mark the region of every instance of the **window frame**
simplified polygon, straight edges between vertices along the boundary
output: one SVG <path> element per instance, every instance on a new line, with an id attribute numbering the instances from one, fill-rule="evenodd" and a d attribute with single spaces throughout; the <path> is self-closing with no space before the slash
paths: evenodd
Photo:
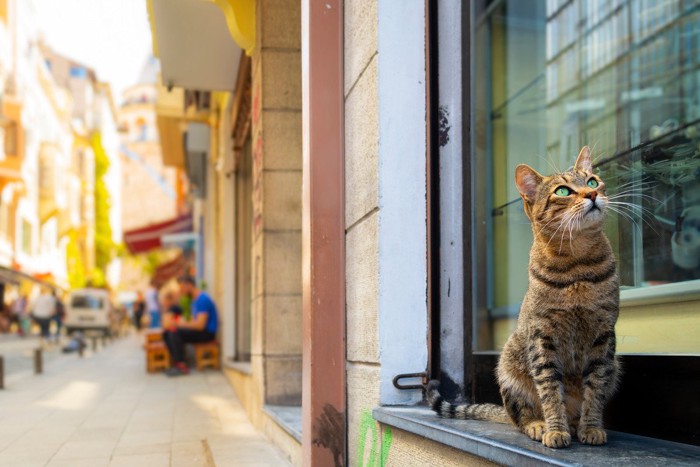
<path id="1" fill-rule="evenodd" d="M 429 378 L 441 379 L 444 395 L 448 398 L 478 402 L 502 403 L 494 373 L 499 351 L 474 351 L 474 332 L 477 328 L 480 293 L 476 265 L 485 260 L 483 253 L 477 248 L 479 231 L 476 227 L 479 218 L 478 167 L 472 142 L 473 133 L 476 129 L 472 103 L 475 36 L 476 26 L 501 0 L 486 7 L 486 0 L 473 3 L 456 19 L 447 14 L 440 16 L 439 7 L 455 4 L 450 0 L 428 0 L 429 43 L 433 49 L 426 63 L 431 82 L 428 115 L 433 122 L 427 126 L 432 155 L 427 155 L 430 185 L 439 195 L 431 197 L 428 213 L 433 240 L 429 244 L 429 289 L 432 293 L 431 308 L 429 315 Z M 624 372 L 620 389 L 606 407 L 605 424 L 608 429 L 700 446 L 700 407 L 695 400 L 700 388 L 700 355 L 665 355 L 623 354 L 621 358 Z M 440 254 L 448 247 L 444 243 L 449 237 L 442 226 L 454 225 L 454 211 L 440 182 L 444 175 L 444 160 L 456 155 L 454 148 L 440 145 L 439 110 L 452 96 L 454 83 L 445 78 L 449 73 L 439 73 L 440 62 L 454 69 L 454 44 L 461 44 L 461 89 L 462 115 L 469 115 L 455 131 L 461 131 L 462 175 L 462 230 L 463 262 L 462 269 L 464 288 L 461 317 L 453 312 L 454 306 L 448 305 L 449 283 L 459 268 L 445 263 Z M 454 342 L 444 336 L 447 329 L 463 329 L 463 347 L 456 350 Z M 479 7 L 483 13 L 481 17 L 474 16 Z M 448 60 L 438 60 L 441 54 L 447 56 Z M 430 162 L 439 159 L 442 165 Z"/>
<path id="2" fill-rule="evenodd" d="M 253 208 L 252 99 L 252 59 L 243 53 L 239 63 L 237 83 L 231 108 L 230 125 L 231 140 L 233 148 L 233 166 L 231 174 L 234 179 L 233 189 L 235 202 L 233 207 L 234 259 L 233 328 L 233 353 L 232 360 L 237 363 L 250 364 L 252 354 L 252 316 L 254 292 L 252 288 L 253 266 L 251 253 L 255 238 L 254 233 Z"/>
<path id="3" fill-rule="evenodd" d="M 252 315 L 253 301 L 252 280 L 253 270 L 251 250 L 254 242 L 253 227 L 253 182 L 252 139 L 249 133 L 241 148 L 236 151 L 238 155 L 234 174 L 235 178 L 235 206 L 234 223 L 235 251 L 234 322 L 234 361 L 250 363 L 252 354 Z"/>

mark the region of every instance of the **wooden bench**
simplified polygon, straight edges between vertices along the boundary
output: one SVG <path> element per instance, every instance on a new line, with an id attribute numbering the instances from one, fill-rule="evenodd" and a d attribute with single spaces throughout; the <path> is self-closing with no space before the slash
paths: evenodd
<path id="1" fill-rule="evenodd" d="M 170 355 L 166 345 L 162 338 L 161 332 L 153 330 L 145 333 L 145 342 L 144 347 L 146 354 L 146 369 L 149 374 L 160 370 L 166 370 L 171 367 L 170 360 Z"/>
<path id="2" fill-rule="evenodd" d="M 161 370 L 167 370 L 170 366 L 170 357 L 168 349 L 164 342 L 154 342 L 145 345 L 146 355 L 146 366 L 147 372 L 152 373 Z"/>
<path id="3" fill-rule="evenodd" d="M 216 369 L 220 369 L 220 361 L 219 357 L 220 351 L 218 341 L 208 341 L 210 342 L 196 343 L 192 344 L 195 354 L 196 367 L 199 371 L 206 367 L 210 367 Z"/>

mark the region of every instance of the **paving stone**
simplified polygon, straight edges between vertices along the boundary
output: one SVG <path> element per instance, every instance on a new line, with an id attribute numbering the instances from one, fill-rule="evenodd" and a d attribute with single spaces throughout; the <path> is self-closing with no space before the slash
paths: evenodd
<path id="1" fill-rule="evenodd" d="M 252 426 L 227 380 L 218 372 L 193 372 L 187 377 L 168 378 L 162 374 L 145 374 L 141 337 L 134 336 L 117 341 L 105 349 L 81 359 L 73 355 L 53 359 L 45 368 L 43 375 L 15 378 L 0 398 L 0 465 L 61 467 L 102 466 L 156 467 L 161 466 L 211 466 L 212 459 L 216 465 L 263 465 L 286 466 L 290 465 L 279 450 Z"/>

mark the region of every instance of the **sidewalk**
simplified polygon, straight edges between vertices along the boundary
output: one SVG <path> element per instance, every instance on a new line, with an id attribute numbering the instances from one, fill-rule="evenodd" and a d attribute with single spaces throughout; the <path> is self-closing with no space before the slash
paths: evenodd
<path id="1" fill-rule="evenodd" d="M 243 409 L 230 386 L 221 373 L 211 370 L 176 378 L 169 378 L 161 374 L 146 375 L 140 337 L 132 336 L 115 342 L 94 354 L 88 352 L 82 360 L 75 353 L 53 361 L 45 366 L 43 375 L 20 378 L 0 392 L 0 466 L 148 466 L 289 466 L 280 452 L 250 424 Z"/>
<path id="2" fill-rule="evenodd" d="M 37 335 L 32 335 L 23 337 L 13 334 L 0 334 L 0 354 L 4 360 L 4 366 L 5 382 L 9 387 L 16 379 L 33 375 L 34 371 L 34 350 L 40 346 L 40 341 Z M 54 360 L 62 358 L 61 348 L 68 340 L 64 336 L 62 344 L 51 343 L 43 349 L 43 361 L 45 366 L 52 365 Z"/>

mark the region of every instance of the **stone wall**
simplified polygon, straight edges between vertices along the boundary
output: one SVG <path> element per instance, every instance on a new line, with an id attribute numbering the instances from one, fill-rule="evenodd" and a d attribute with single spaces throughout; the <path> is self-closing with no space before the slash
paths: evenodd
<path id="1" fill-rule="evenodd" d="M 256 12 L 257 19 L 256 46 L 252 62 L 253 84 L 252 100 L 253 194 L 254 227 L 253 242 L 252 364 L 256 367 L 259 360 L 264 360 L 264 399 L 266 404 L 281 405 L 301 405 L 301 326 L 302 320 L 301 297 L 302 292 L 301 271 L 301 182 L 302 178 L 301 115 L 300 3 L 293 0 L 258 0 Z"/>
<path id="2" fill-rule="evenodd" d="M 346 244 L 346 290 L 348 433 L 348 465 L 363 465 L 360 456 L 376 448 L 369 443 L 360 443 L 359 434 L 368 423 L 378 426 L 371 418 L 371 409 L 379 405 L 378 287 L 378 141 L 378 90 L 377 3 L 370 0 L 346 0 L 344 14 L 345 38 L 344 51 L 345 148 L 345 174 L 346 196 L 345 212 Z"/>

